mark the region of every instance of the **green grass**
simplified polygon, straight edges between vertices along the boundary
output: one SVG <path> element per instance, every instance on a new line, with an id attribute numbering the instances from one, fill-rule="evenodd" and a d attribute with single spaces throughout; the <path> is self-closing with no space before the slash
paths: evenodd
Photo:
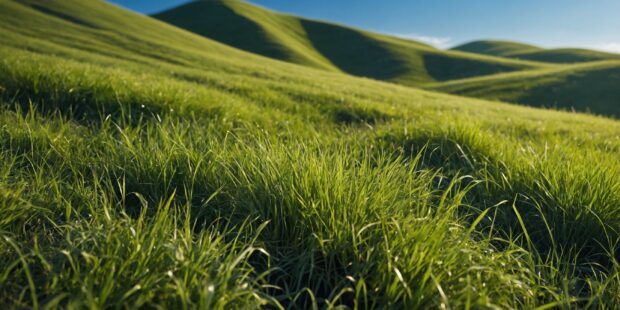
<path id="1" fill-rule="evenodd" d="M 605 52 L 584 49 L 566 48 L 545 49 L 526 44 L 507 41 L 498 41 L 489 40 L 485 41 L 476 41 L 464 44 L 453 48 L 455 50 L 479 54 L 525 60 L 553 63 L 576 63 L 606 60 L 620 60 L 620 54 L 609 53 Z"/>
<path id="2" fill-rule="evenodd" d="M 525 72 L 502 74 L 487 77 L 466 79 L 438 84 L 429 87 L 429 89 L 456 94 L 502 101 L 519 103 L 534 106 L 580 111 L 616 117 L 620 117 L 620 90 L 616 86 L 620 81 L 620 61 L 600 61 L 562 67 L 555 69 L 532 70 Z"/>
<path id="3" fill-rule="evenodd" d="M 339 72 L 357 76 L 479 98 L 498 100 L 535 106 L 553 107 L 568 110 L 586 111 L 609 116 L 618 116 L 620 95 L 615 87 L 617 83 L 615 66 L 595 63 L 602 60 L 619 60 L 620 55 L 587 50 L 569 49 L 544 49 L 525 44 L 505 41 L 477 41 L 448 50 L 439 50 L 425 44 L 328 23 L 278 13 L 240 1 L 196 1 L 153 15 L 158 19 L 208 38 L 254 53 L 331 72 Z M 569 63 L 582 63 L 588 67 L 583 67 Z"/>
<path id="4" fill-rule="evenodd" d="M 51 307 L 74 308 L 158 307 L 170 308 L 343 307 L 372 308 L 612 308 L 620 302 L 620 273 L 617 259 L 620 224 L 620 122 L 590 115 L 536 109 L 442 94 L 282 62 L 244 52 L 98 1 L 40 1 L 0 1 L 0 254 L 0 303 L 7 308 Z"/>
<path id="5" fill-rule="evenodd" d="M 537 52 L 544 49 L 528 44 L 510 41 L 488 40 L 482 40 L 480 41 L 475 41 L 463 44 L 452 48 L 453 50 L 500 57 L 508 57 L 514 54 L 523 54 Z"/>
<path id="6" fill-rule="evenodd" d="M 196 1 L 153 15 L 153 17 L 211 39 L 254 53 L 277 59 L 322 69 L 408 85 L 418 85 L 435 81 L 440 81 L 550 66 L 542 63 L 513 60 L 437 49 L 425 44 L 314 20 L 276 13 L 242 1 L 226 0 Z"/>

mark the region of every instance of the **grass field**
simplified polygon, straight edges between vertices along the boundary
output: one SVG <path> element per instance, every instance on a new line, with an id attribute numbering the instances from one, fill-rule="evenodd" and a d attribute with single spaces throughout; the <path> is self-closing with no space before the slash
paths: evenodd
<path id="1" fill-rule="evenodd" d="M 449 95 L 343 74 L 313 51 L 300 56 L 308 67 L 251 54 L 98 1 L 2 0 L 0 4 L 0 248 L 0 304 L 9 308 L 131 308 L 140 307 L 189 308 L 384 308 L 614 308 L 620 301 L 620 209 L 620 124 L 617 120 L 583 114 L 545 110 Z"/>

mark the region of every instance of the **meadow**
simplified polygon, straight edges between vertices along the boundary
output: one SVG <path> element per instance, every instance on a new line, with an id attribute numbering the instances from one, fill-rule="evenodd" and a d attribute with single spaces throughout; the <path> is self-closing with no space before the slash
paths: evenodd
<path id="1" fill-rule="evenodd" d="M 0 254 L 0 304 L 9 308 L 273 308 L 399 308 L 414 309 L 529 308 L 614 308 L 620 301 L 620 123 L 614 118 L 528 107 L 444 94 L 310 66 L 293 64 L 245 52 L 101 1 L 0 1 Z M 305 57 L 320 63 L 317 53 Z M 535 70 L 556 70 L 555 64 Z"/>

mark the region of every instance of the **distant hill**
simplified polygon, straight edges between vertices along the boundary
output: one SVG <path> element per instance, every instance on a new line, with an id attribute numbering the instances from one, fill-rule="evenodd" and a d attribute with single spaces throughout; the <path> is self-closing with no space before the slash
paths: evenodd
<path id="1" fill-rule="evenodd" d="M 492 76 L 466 79 L 438 84 L 428 88 L 433 90 L 474 97 L 540 106 L 588 111 L 598 114 L 609 115 L 620 117 L 620 65 L 620 61 L 603 61 L 563 66 L 559 68 L 535 70 L 514 73 L 500 74 Z"/>
<path id="2" fill-rule="evenodd" d="M 507 41 L 483 40 L 485 41 L 476 41 L 455 47 L 451 50 L 456 50 L 466 52 L 500 57 L 552 63 L 575 63 L 606 60 L 620 60 L 620 54 L 609 53 L 598 51 L 583 49 L 566 48 L 552 49 L 545 49 L 531 45 Z"/>
<path id="3" fill-rule="evenodd" d="M 543 49 L 529 44 L 508 41 L 490 40 L 481 40 L 479 41 L 475 41 L 452 48 L 452 50 L 456 50 L 466 52 L 487 55 L 501 57 L 506 57 L 515 54 L 520 54 L 539 51 Z"/>
<path id="4" fill-rule="evenodd" d="M 528 69 L 545 67 L 545 64 L 452 51 L 440 50 L 422 43 L 323 22 L 277 13 L 242 1 L 223 0 L 219 1 L 195 1 L 152 16 L 157 19 L 223 43 L 251 52 L 278 59 L 331 71 L 338 71 L 359 76 L 411 85 L 418 85 L 431 82 L 451 80 Z"/>

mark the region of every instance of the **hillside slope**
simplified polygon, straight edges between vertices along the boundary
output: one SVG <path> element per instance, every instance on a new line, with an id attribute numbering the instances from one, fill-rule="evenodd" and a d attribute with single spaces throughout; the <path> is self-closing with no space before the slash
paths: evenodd
<path id="1" fill-rule="evenodd" d="M 609 53 L 598 51 L 583 49 L 565 48 L 545 49 L 526 44 L 507 41 L 499 41 L 488 40 L 484 41 L 476 41 L 464 44 L 451 49 L 461 51 L 472 53 L 517 59 L 554 63 L 575 63 L 606 60 L 620 60 L 620 54 Z"/>
<path id="2" fill-rule="evenodd" d="M 620 61 L 603 61 L 563 67 L 554 69 L 534 70 L 524 72 L 503 74 L 487 77 L 467 79 L 438 84 L 428 88 L 438 91 L 480 98 L 525 104 L 535 106 L 540 106 L 582 111 L 588 111 L 597 114 L 620 117 Z"/>
<path id="3" fill-rule="evenodd" d="M 1 0 L 0 5 L 0 290 L 1 309 L 110 308 L 230 309 L 241 308 L 401 308 L 405 309 L 462 308 L 612 308 L 620 303 L 620 275 L 618 265 L 620 234 L 620 122 L 593 116 L 537 109 L 436 93 L 290 63 L 248 53 L 99 1 Z"/>
<path id="4" fill-rule="evenodd" d="M 457 52 L 439 50 L 424 44 L 332 24 L 276 13 L 241 1 L 231 0 L 219 0 L 215 1 L 195 1 L 152 16 L 176 26 L 241 49 L 273 58 L 349 74 L 410 85 L 418 85 L 425 82 L 440 81 L 534 68 L 546 66 L 539 63 L 509 60 Z"/>

